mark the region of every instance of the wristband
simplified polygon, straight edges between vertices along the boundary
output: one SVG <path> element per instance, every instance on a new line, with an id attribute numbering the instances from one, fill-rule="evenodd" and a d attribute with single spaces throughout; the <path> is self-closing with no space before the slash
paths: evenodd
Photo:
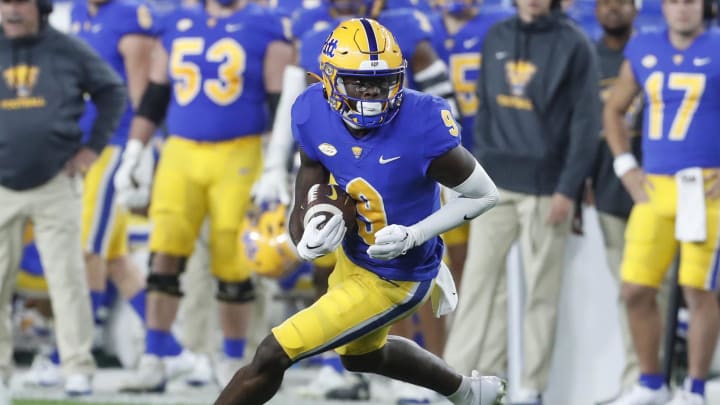
<path id="1" fill-rule="evenodd" d="M 631 153 L 627 152 L 621 154 L 614 158 L 613 164 L 613 168 L 615 173 L 618 178 L 622 178 L 627 172 L 640 166 L 639 165 L 635 157 Z"/>

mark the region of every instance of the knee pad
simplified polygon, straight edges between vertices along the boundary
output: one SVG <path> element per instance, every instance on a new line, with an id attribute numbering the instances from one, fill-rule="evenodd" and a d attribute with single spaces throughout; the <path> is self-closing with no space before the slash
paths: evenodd
<path id="1" fill-rule="evenodd" d="M 219 301 L 229 303 L 243 303 L 252 301 L 255 298 L 253 285 L 250 279 L 239 282 L 232 282 L 218 281 L 218 290 L 215 298 Z"/>
<path id="2" fill-rule="evenodd" d="M 164 274 L 156 274 L 152 273 L 148 275 L 147 282 L 147 292 L 160 292 L 171 296 L 181 298 L 183 294 L 180 288 L 179 274 L 172 275 Z"/>

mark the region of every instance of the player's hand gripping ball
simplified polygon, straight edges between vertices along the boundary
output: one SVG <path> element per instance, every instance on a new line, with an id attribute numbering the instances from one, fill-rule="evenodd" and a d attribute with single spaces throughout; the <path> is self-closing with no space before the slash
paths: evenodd
<path id="1" fill-rule="evenodd" d="M 330 184 L 315 184 L 309 189 L 305 208 L 305 214 L 302 222 L 306 224 L 314 217 L 320 215 L 324 215 L 326 219 L 319 227 L 320 230 L 329 219 L 336 215 L 342 215 L 347 231 L 353 231 L 357 228 L 356 215 L 356 201 L 339 186 Z"/>

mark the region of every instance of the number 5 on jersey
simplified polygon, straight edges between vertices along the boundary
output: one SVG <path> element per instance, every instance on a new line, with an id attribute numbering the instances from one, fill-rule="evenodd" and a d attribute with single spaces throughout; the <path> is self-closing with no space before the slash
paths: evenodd
<path id="1" fill-rule="evenodd" d="M 174 94 L 179 105 L 184 106 L 189 104 L 195 99 L 202 89 L 207 97 L 216 104 L 223 106 L 229 105 L 239 98 L 243 90 L 243 75 L 246 65 L 246 54 L 241 45 L 231 38 L 223 38 L 214 43 L 205 50 L 205 39 L 198 37 L 190 37 L 186 38 L 180 38 L 173 41 L 170 59 L 170 74 L 174 83 Z M 200 66 L 196 63 L 187 60 L 188 57 L 204 55 L 204 60 L 208 62 L 221 63 L 218 68 L 217 79 L 207 78 L 203 80 Z"/>

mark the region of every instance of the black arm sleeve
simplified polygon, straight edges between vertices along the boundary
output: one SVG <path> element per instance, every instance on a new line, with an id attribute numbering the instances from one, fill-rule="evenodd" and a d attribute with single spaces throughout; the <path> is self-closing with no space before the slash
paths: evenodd
<path id="1" fill-rule="evenodd" d="M 159 127 L 162 123 L 166 115 L 171 96 L 171 89 L 169 84 L 161 84 L 153 82 L 149 82 L 147 87 L 141 99 L 136 115 L 146 118 Z"/>

